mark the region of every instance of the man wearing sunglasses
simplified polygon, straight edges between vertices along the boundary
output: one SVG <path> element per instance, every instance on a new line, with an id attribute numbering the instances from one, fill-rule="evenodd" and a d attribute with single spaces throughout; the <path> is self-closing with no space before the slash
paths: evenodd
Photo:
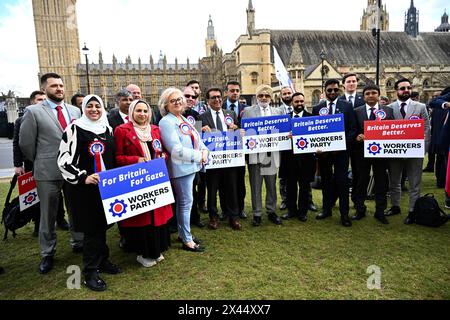
<path id="1" fill-rule="evenodd" d="M 404 221 L 405 224 L 415 223 L 412 214 L 416 200 L 420 197 L 421 182 L 422 178 L 423 158 L 410 158 L 404 159 L 398 158 L 390 159 L 390 191 L 392 207 L 384 215 L 389 216 L 400 214 L 401 184 L 402 172 L 405 168 L 409 183 L 409 211 L 408 215 Z M 404 77 L 396 82 L 394 87 L 397 92 L 398 100 L 389 105 L 394 111 L 394 118 L 402 120 L 415 119 L 424 119 L 425 133 L 425 150 L 428 150 L 428 146 L 430 142 L 430 122 L 428 113 L 424 104 L 411 100 L 412 86 L 410 81 Z"/>
<path id="2" fill-rule="evenodd" d="M 277 198 L 276 183 L 277 174 L 280 163 L 280 156 L 279 152 L 263 152 L 265 153 L 250 154 L 248 160 L 248 165 L 252 204 L 253 218 L 252 226 L 260 226 L 262 221 L 262 184 L 264 179 L 266 190 L 266 211 L 268 215 L 268 219 L 273 223 L 277 225 L 282 224 L 281 220 L 276 213 Z M 272 100 L 273 92 L 272 88 L 268 85 L 260 85 L 256 90 L 257 105 L 245 109 L 242 118 L 258 118 L 279 115 L 284 114 L 279 108 L 275 108 L 270 105 Z"/>
<path id="3" fill-rule="evenodd" d="M 336 79 L 329 79 L 324 83 L 326 100 L 322 101 L 317 105 L 313 107 L 313 115 L 317 116 L 322 115 L 322 116 L 340 114 L 344 115 L 345 130 L 347 150 L 334 152 L 317 153 L 322 182 L 322 212 L 315 218 L 319 220 L 331 217 L 332 213 L 332 209 L 337 194 L 339 200 L 339 208 L 341 216 L 341 224 L 346 227 L 351 227 L 351 221 L 349 217 L 349 183 L 348 178 L 349 156 L 352 144 L 356 136 L 356 120 L 354 110 L 352 106 L 349 102 L 338 99 L 340 90 L 339 88 L 340 82 Z"/>

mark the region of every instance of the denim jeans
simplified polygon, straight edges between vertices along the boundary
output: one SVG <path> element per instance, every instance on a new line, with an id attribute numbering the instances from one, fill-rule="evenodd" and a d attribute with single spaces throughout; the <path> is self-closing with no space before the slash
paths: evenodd
<path id="1" fill-rule="evenodd" d="M 193 194 L 192 196 L 193 182 L 195 177 L 195 173 L 185 176 L 171 179 L 172 186 L 175 194 L 176 206 L 176 212 L 178 228 L 179 235 L 182 240 L 184 244 L 192 242 L 192 236 L 190 230 L 190 215 L 193 202 Z"/>

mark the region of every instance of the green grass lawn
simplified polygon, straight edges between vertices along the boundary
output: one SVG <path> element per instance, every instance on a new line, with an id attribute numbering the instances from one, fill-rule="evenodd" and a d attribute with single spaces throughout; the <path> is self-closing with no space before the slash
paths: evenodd
<path id="1" fill-rule="evenodd" d="M 65 272 L 70 265 L 82 265 L 82 255 L 72 253 L 69 243 L 69 232 L 58 231 L 58 247 L 55 259 L 55 268 L 48 275 L 40 275 L 37 270 L 40 259 L 37 239 L 30 237 L 33 229 L 32 223 L 19 230 L 15 239 L 10 235 L 7 241 L 0 241 L 0 264 L 7 272 L 0 276 L 0 299 L 153 299 L 365 299 L 450 299 L 450 223 L 436 229 L 414 225 L 410 226 L 404 225 L 407 197 L 403 195 L 402 202 L 403 214 L 389 218 L 390 225 L 381 225 L 372 217 L 374 206 L 373 200 L 368 202 L 369 216 L 347 228 L 341 227 L 337 208 L 331 220 L 317 221 L 312 213 L 308 213 L 308 220 L 305 224 L 297 220 L 283 221 L 283 226 L 274 226 L 264 215 L 262 227 L 251 227 L 251 217 L 243 222 L 243 231 L 234 231 L 224 223 L 215 231 L 193 227 L 193 234 L 203 240 L 208 250 L 201 254 L 183 251 L 174 234 L 171 249 L 164 254 L 166 260 L 152 268 L 146 269 L 136 262 L 136 255 L 122 252 L 118 245 L 118 232 L 116 226 L 108 231 L 108 240 L 112 261 L 120 265 L 124 272 L 117 276 L 103 275 L 109 289 L 101 293 L 95 293 L 83 287 L 79 290 L 68 290 L 65 283 L 70 275 Z M 370 265 L 377 265 L 381 271 L 381 290 L 370 290 L 366 287 L 370 274 L 365 272 Z M 433 174 L 425 173 L 422 193 L 433 192 L 443 208 L 443 190 L 435 189 L 435 178 Z M 2 208 L 9 183 L 0 183 L 0 201 Z M 314 190 L 314 201 L 320 206 L 321 190 Z M 251 213 L 250 194 L 248 189 L 246 212 Z M 207 215 L 202 215 L 203 220 L 207 221 Z M 5 231 L 0 226 L 0 235 Z"/>

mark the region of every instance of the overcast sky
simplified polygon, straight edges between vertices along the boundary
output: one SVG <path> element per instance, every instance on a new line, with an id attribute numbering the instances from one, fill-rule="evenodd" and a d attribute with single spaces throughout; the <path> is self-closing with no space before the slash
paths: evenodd
<path id="1" fill-rule="evenodd" d="M 157 60 L 161 49 L 171 64 L 178 57 L 179 63 L 185 63 L 187 56 L 193 64 L 206 53 L 204 47 L 209 14 L 212 16 L 218 45 L 226 52 L 231 52 L 238 37 L 246 32 L 246 8 L 249 0 L 171 0 L 155 1 L 133 0 L 78 0 L 76 8 L 79 32 L 80 47 L 86 42 L 91 51 L 90 61 L 98 62 L 98 51 L 102 50 L 104 63 L 111 63 L 113 53 L 119 61 L 124 61 L 129 53 L 134 63 L 140 56 L 143 63 L 148 63 L 150 54 Z M 21 96 L 28 96 L 37 86 L 38 60 L 31 0 L 0 0 L 0 92 L 6 92 L 11 89 Z M 308 1 L 302 0 L 252 0 L 256 11 L 256 28 L 307 30 L 359 30 L 363 9 L 367 7 L 367 0 L 347 0 L 343 1 L 329 0 Z M 448 0 L 416 0 L 414 3 L 420 14 L 419 28 L 421 32 L 432 32 L 439 24 L 444 10 L 450 11 Z M 390 22 L 390 31 L 404 31 L 404 15 L 410 5 L 410 0 L 385 0 Z"/>

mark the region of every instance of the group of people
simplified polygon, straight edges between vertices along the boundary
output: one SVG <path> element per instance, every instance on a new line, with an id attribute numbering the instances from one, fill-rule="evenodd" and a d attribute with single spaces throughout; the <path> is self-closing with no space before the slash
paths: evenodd
<path id="1" fill-rule="evenodd" d="M 274 93 L 269 85 L 261 85 L 255 91 L 255 106 L 247 106 L 240 98 L 240 84 L 235 81 L 228 82 L 224 93 L 221 88 L 210 88 L 205 94 L 205 102 L 200 101 L 200 85 L 198 81 L 190 81 L 182 91 L 176 88 L 167 88 L 161 95 L 157 108 L 150 106 L 143 98 L 139 87 L 133 84 L 118 92 L 116 97 L 117 107 L 108 113 L 101 98 L 96 95 L 74 96 L 71 105 L 64 103 L 64 81 L 57 74 L 49 73 L 41 77 L 41 86 L 46 98 L 26 108 L 18 133 L 20 149 L 25 159 L 32 162 L 40 203 L 39 241 L 42 259 L 38 270 L 43 275 L 53 268 L 56 243 L 55 223 L 62 204 L 61 190 L 63 191 L 70 224 L 72 249 L 83 252 L 85 286 L 96 291 L 106 290 L 106 283 L 98 273 L 118 274 L 122 269 L 111 262 L 106 242 L 107 224 L 98 187 L 100 171 L 162 158 L 166 162 L 176 203 L 119 222 L 120 246 L 127 251 L 136 253 L 136 260 L 145 267 L 151 267 L 165 259 L 163 254 L 171 244 L 171 227 L 176 227 L 183 251 L 203 252 L 205 247 L 200 240 L 192 235 L 191 225 L 203 226 L 198 210 L 208 211 L 209 217 L 208 228 L 218 230 L 221 221 L 227 219 L 231 228 L 239 231 L 242 227 L 240 219 L 248 218 L 244 208 L 246 166 L 204 170 L 210 153 L 202 140 L 201 132 L 240 130 L 241 120 L 287 114 L 294 118 L 324 115 L 323 108 L 328 110 L 327 114 L 344 114 L 347 147 L 344 151 L 297 155 L 290 151 L 259 153 L 246 156 L 251 193 L 252 225 L 256 227 L 263 223 L 262 186 L 263 180 L 266 188 L 265 211 L 269 221 L 280 226 L 283 219 L 297 218 L 303 222 L 307 221 L 307 211 L 316 208 L 312 200 L 311 184 L 317 173 L 322 177 L 322 210 L 315 218 L 320 220 L 330 217 L 338 198 L 342 225 L 349 227 L 353 221 L 364 218 L 368 210 L 365 204 L 371 168 L 375 186 L 375 218 L 384 224 L 388 223 L 386 216 L 400 214 L 401 178 L 405 168 L 410 188 L 408 214 L 405 223 L 413 223 L 412 210 L 420 192 L 423 159 L 364 159 L 364 121 L 373 120 L 378 110 L 383 110 L 386 116 L 383 120 L 407 119 L 414 114 L 425 121 L 425 140 L 427 147 L 430 140 L 430 121 L 426 106 L 411 99 L 412 86 L 408 79 L 400 79 L 395 84 L 398 100 L 388 106 L 380 104 L 380 88 L 372 84 L 367 85 L 361 94 L 356 92 L 358 80 L 356 74 L 346 74 L 343 80 L 344 94 L 340 96 L 341 88 L 339 79 L 326 80 L 324 99 L 308 112 L 303 94 L 286 87 L 281 88 L 282 107 L 273 107 Z M 357 213 L 349 219 L 350 203 L 348 171 L 350 161 L 352 172 L 352 200 Z M 277 216 L 277 173 L 286 214 Z M 386 211 L 388 190 L 391 197 L 392 207 Z M 441 108 L 448 108 L 448 104 L 439 101 Z M 220 211 L 217 204 L 217 193 L 220 199 Z"/>

